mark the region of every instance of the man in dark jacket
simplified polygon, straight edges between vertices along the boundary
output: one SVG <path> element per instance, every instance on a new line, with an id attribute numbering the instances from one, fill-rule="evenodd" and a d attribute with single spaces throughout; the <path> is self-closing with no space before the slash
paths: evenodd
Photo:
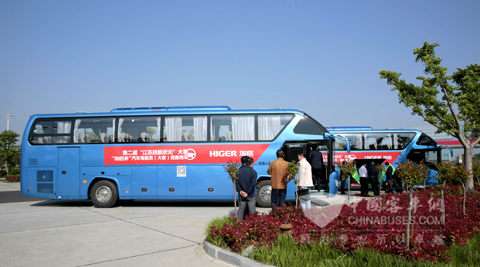
<path id="1" fill-rule="evenodd" d="M 393 193 L 394 180 L 393 177 L 393 169 L 389 162 L 386 162 L 385 164 L 387 167 L 385 173 L 386 175 L 386 179 L 387 193 Z"/>
<path id="2" fill-rule="evenodd" d="M 309 152 L 308 157 L 308 161 L 310 164 L 312 168 L 312 177 L 315 182 L 316 182 L 317 186 L 317 190 L 320 191 L 320 187 L 322 180 L 322 175 L 321 177 L 323 166 L 323 157 L 322 152 L 318 151 L 318 147 L 315 143 L 313 146 L 312 144 L 312 150 Z"/>
<path id="3" fill-rule="evenodd" d="M 254 159 L 248 157 L 247 164 L 240 167 L 240 172 L 236 181 L 236 189 L 239 194 L 239 208 L 237 214 L 237 218 L 241 220 L 244 219 L 245 211 L 248 205 L 248 211 L 254 213 L 256 210 L 256 205 L 255 192 L 257 177 L 257 172 L 253 168 Z"/>
<path id="4" fill-rule="evenodd" d="M 368 169 L 368 178 L 369 182 L 372 186 L 373 191 L 375 196 L 379 196 L 380 194 L 380 192 L 378 180 L 378 175 L 379 173 L 373 160 L 371 163 L 371 164 Z"/>

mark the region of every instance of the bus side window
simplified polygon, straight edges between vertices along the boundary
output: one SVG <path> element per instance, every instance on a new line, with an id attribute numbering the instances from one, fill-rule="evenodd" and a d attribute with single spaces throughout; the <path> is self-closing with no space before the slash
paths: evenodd
<path id="1" fill-rule="evenodd" d="M 73 135 L 74 139 L 74 143 L 107 143 L 109 138 L 112 142 L 113 140 L 108 136 L 112 136 L 114 132 L 115 118 L 84 118 L 80 119 L 75 120 Z"/>
<path id="2" fill-rule="evenodd" d="M 211 130 L 210 141 L 220 141 L 218 142 L 227 141 L 255 141 L 255 115 L 212 115 L 211 118 Z"/>
<path id="3" fill-rule="evenodd" d="M 29 138 L 32 144 L 66 144 L 71 142 L 71 130 L 72 122 L 68 120 L 47 120 L 45 121 L 37 121 L 35 124 L 34 129 Z"/>
<path id="4" fill-rule="evenodd" d="M 284 128 L 293 117 L 293 115 L 289 114 L 281 114 L 277 115 L 258 115 L 258 141 L 269 141 L 274 139 Z M 228 140 L 228 135 L 227 138 Z"/>
<path id="5" fill-rule="evenodd" d="M 377 141 L 375 137 L 366 137 L 365 140 L 365 148 L 372 150 L 376 150 L 377 148 Z"/>
<path id="6" fill-rule="evenodd" d="M 118 126 L 118 131 L 117 142 L 124 143 L 143 143 L 160 142 L 160 137 L 161 117 L 151 116 L 137 116 L 133 117 L 124 117 L 119 119 Z M 106 136 L 107 141 L 109 139 L 108 134 Z"/>
<path id="7" fill-rule="evenodd" d="M 208 123 L 207 116 L 202 115 L 200 116 L 168 116 L 164 118 L 165 122 L 163 130 L 165 142 L 192 142 L 207 141 L 207 135 Z"/>
<path id="8" fill-rule="evenodd" d="M 394 133 L 393 136 L 393 149 L 397 149 L 402 150 L 406 148 L 411 141 L 412 141 L 416 134 L 412 132 L 402 133 L 398 132 L 400 133 Z"/>

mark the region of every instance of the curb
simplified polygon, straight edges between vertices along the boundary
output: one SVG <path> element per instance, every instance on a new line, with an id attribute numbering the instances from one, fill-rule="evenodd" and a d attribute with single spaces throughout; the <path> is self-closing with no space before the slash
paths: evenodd
<path id="1" fill-rule="evenodd" d="M 258 262 L 251 259 L 222 249 L 209 243 L 210 242 L 205 241 L 203 246 L 206 253 L 213 258 L 236 266 L 245 267 L 249 267 L 272 266 L 274 265 L 266 265 Z"/>

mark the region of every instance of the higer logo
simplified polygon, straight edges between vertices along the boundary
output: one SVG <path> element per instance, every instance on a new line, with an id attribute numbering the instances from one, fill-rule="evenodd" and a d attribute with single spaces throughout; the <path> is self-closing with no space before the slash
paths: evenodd
<path id="1" fill-rule="evenodd" d="M 237 157 L 237 151 L 235 150 L 221 150 L 219 151 L 209 151 L 210 158 L 211 157 Z"/>

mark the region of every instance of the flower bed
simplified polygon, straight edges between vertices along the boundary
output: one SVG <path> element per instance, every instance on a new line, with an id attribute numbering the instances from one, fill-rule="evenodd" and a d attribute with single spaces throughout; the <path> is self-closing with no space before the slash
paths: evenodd
<path id="1" fill-rule="evenodd" d="M 210 230 L 212 237 L 223 237 L 223 241 L 234 251 L 239 252 L 252 245 L 256 247 L 263 246 L 271 246 L 278 237 L 279 226 L 283 223 L 289 223 L 293 225 L 292 236 L 298 244 L 322 242 L 343 251 L 355 251 L 361 247 L 380 252 L 394 255 L 401 258 L 407 258 L 440 262 L 448 261 L 447 251 L 452 244 L 463 245 L 474 235 L 479 233 L 480 211 L 480 196 L 476 194 L 468 195 L 466 202 L 466 215 L 463 214 L 463 192 L 460 186 L 448 186 L 445 190 L 445 204 L 446 216 L 445 225 L 441 225 L 441 209 L 439 192 L 436 188 L 431 188 L 415 193 L 411 220 L 412 224 L 410 240 L 410 246 L 407 250 L 405 239 L 408 203 L 408 194 L 387 195 L 380 198 L 366 198 L 352 205 L 334 206 L 323 208 L 314 208 L 304 213 L 301 209 L 290 206 L 276 208 L 269 213 L 262 215 L 257 214 L 249 215 L 244 221 L 236 221 L 233 217 L 231 225 L 225 224 L 222 229 L 211 225 Z"/>
<path id="2" fill-rule="evenodd" d="M 9 176 L 5 178 L 7 180 L 5 181 L 12 182 L 20 182 L 20 176 Z"/>

